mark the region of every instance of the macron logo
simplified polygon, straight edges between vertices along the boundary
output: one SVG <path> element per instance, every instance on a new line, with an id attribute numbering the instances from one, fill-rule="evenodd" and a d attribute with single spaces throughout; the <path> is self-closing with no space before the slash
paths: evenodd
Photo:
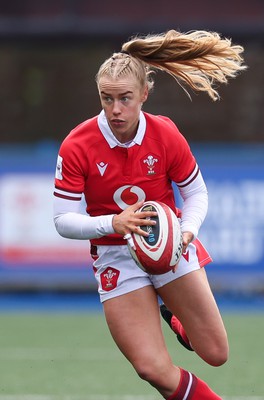
<path id="1" fill-rule="evenodd" d="M 101 176 L 103 176 L 105 172 L 108 165 L 107 163 L 105 164 L 104 162 L 100 162 L 98 165 L 98 163 L 96 164 L 100 173 Z"/>

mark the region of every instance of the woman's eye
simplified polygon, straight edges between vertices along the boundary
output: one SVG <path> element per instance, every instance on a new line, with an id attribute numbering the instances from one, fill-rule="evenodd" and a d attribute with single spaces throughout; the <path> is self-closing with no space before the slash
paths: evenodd
<path id="1" fill-rule="evenodd" d="M 105 103 L 110 103 L 112 100 L 112 98 L 110 97 L 104 97 L 102 98 Z"/>

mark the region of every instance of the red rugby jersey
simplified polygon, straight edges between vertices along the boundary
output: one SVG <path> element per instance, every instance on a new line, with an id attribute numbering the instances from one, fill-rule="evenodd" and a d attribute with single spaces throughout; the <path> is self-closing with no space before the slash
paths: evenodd
<path id="1" fill-rule="evenodd" d="M 146 120 L 146 132 L 140 145 L 136 144 L 128 148 L 117 146 L 111 148 L 99 128 L 97 116 L 82 123 L 71 132 L 62 143 L 59 153 L 59 168 L 55 182 L 55 195 L 72 200 L 80 200 L 83 192 L 87 205 L 87 213 L 92 216 L 115 214 L 119 213 L 128 206 L 142 199 L 160 201 L 165 203 L 175 210 L 175 200 L 172 185 L 172 180 L 179 186 L 188 184 L 195 178 L 199 170 L 194 157 L 187 142 L 175 125 L 169 118 L 144 113 Z M 119 235 L 109 235 L 109 236 L 90 240 L 94 244 L 124 244 Z"/>

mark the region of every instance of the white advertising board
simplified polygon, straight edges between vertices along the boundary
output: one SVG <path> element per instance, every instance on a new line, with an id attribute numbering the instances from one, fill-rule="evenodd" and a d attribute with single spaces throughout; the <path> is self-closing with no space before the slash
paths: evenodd
<path id="1" fill-rule="evenodd" d="M 89 241 L 71 240 L 60 237 L 56 231 L 53 222 L 53 187 L 54 177 L 50 174 L 17 174 L 7 174 L 0 176 L 0 256 L 3 262 L 11 263 L 17 266 L 26 263 L 34 263 L 35 267 L 45 264 L 60 264 L 66 267 L 70 264 L 87 264 L 91 262 L 89 251 Z"/>

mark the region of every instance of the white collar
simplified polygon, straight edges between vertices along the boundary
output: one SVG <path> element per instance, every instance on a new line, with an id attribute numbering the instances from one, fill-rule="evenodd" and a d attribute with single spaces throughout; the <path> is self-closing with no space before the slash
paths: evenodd
<path id="1" fill-rule="evenodd" d="M 104 110 L 102 110 L 99 115 L 98 118 L 98 126 L 106 140 L 111 148 L 113 148 L 117 146 L 124 147 L 131 147 L 135 144 L 141 145 L 139 144 L 141 144 L 145 134 L 146 128 L 146 120 L 144 115 L 142 111 L 140 111 L 139 122 L 139 123 L 136 135 L 134 139 L 130 142 L 128 144 L 124 144 L 118 141 L 111 130 L 108 124 L 105 114 Z"/>

